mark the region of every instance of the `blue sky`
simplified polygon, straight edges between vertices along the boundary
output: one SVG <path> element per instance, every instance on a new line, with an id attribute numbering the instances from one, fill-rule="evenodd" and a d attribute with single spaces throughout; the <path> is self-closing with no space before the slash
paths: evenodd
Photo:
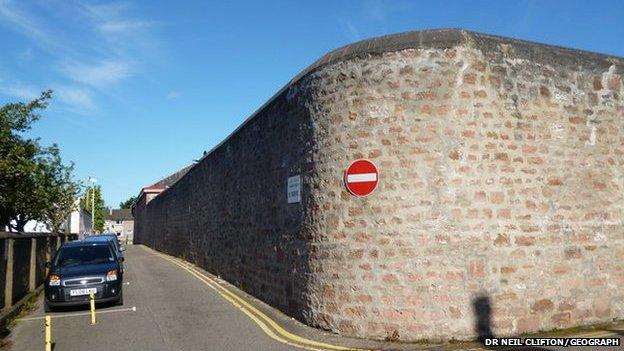
<path id="1" fill-rule="evenodd" d="M 351 1 L 114 1 L 0 1 L 0 103 L 34 98 L 42 90 L 50 88 L 56 92 L 51 105 L 30 133 L 46 144 L 58 143 L 65 160 L 75 162 L 78 180 L 93 175 L 102 186 L 107 204 L 115 206 L 147 185 L 188 164 L 222 140 L 296 74 L 328 51 L 355 41 L 385 34 L 414 30 L 455 27 L 615 55 L 624 57 L 624 1 L 385 1 L 373 0 Z"/>

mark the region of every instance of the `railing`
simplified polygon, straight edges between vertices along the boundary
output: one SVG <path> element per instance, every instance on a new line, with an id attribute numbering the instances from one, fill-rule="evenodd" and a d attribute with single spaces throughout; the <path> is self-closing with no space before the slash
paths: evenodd
<path id="1" fill-rule="evenodd" d="M 76 235 L 68 234 L 28 233 L 14 233 L 0 232 L 0 308 L 3 312 L 9 309 L 32 291 L 36 290 L 45 280 L 47 271 L 45 263 L 51 259 L 63 242 L 77 239 Z"/>

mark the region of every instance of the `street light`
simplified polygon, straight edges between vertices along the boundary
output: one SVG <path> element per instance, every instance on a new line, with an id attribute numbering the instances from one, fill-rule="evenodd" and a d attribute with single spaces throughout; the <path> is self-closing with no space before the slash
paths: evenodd
<path id="1" fill-rule="evenodd" d="M 95 189 L 93 184 L 91 187 L 92 212 L 91 210 L 91 214 L 92 220 L 91 227 L 91 233 L 94 234 L 94 205 Z M 88 181 L 94 184 L 96 183 L 97 179 L 93 178 L 94 177 L 89 176 Z"/>

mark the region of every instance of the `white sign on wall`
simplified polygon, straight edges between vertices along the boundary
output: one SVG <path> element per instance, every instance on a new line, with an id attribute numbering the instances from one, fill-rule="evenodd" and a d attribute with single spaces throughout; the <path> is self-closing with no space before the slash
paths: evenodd
<path id="1" fill-rule="evenodd" d="M 301 201 L 301 179 L 300 175 L 296 175 L 288 178 L 287 187 L 287 199 L 288 203 L 297 203 Z"/>

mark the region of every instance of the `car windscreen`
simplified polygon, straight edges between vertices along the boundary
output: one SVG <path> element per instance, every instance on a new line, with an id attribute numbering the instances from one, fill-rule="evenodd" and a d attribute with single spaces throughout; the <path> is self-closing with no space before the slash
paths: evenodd
<path id="1" fill-rule="evenodd" d="M 117 241 L 116 238 L 112 238 L 108 241 L 113 245 L 115 251 L 118 252 L 119 252 L 119 246 Z"/>
<path id="2" fill-rule="evenodd" d="M 78 246 L 61 248 L 54 264 L 61 267 L 88 264 L 95 264 L 111 262 L 115 261 L 114 255 L 108 245 L 91 245 L 87 246 Z"/>
<path id="3" fill-rule="evenodd" d="M 119 246 L 117 241 L 116 238 L 112 238 L 110 241 L 114 246 L 117 251 L 119 251 Z"/>
<path id="4" fill-rule="evenodd" d="M 115 235 L 101 234 L 99 235 L 91 237 L 94 238 L 98 238 L 99 240 L 103 240 L 118 241 L 118 237 Z"/>

